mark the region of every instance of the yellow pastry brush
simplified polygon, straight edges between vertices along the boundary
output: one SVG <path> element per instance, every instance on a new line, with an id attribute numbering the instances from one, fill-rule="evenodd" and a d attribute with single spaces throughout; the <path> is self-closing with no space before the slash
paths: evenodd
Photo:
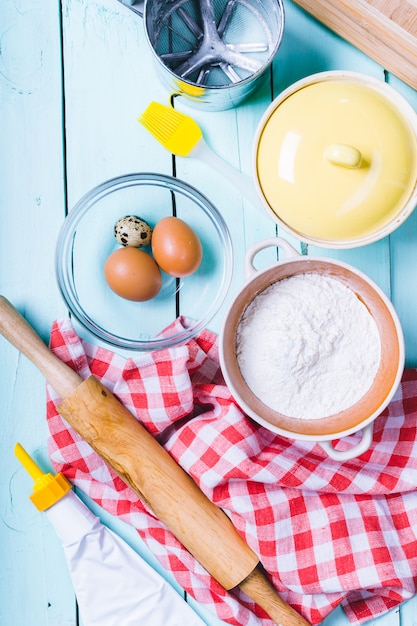
<path id="1" fill-rule="evenodd" d="M 195 120 L 189 116 L 173 108 L 154 101 L 152 101 L 145 111 L 138 117 L 138 121 L 170 152 L 176 156 L 197 158 L 203 161 L 223 176 L 239 190 L 255 207 L 259 207 L 260 201 L 255 188 L 251 179 L 234 168 L 220 157 L 208 146 L 203 137 L 203 133 Z"/>

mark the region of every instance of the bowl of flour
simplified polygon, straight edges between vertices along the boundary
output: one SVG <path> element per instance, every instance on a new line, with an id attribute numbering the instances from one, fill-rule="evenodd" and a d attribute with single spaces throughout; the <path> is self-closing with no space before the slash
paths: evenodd
<path id="1" fill-rule="evenodd" d="M 357 456 L 365 451 L 372 442 L 373 422 L 388 404 L 398 387 L 404 368 L 404 341 L 400 322 L 390 301 L 372 280 L 354 267 L 336 260 L 319 257 L 302 256 L 283 238 L 273 238 L 258 243 L 247 251 L 246 272 L 247 281 L 233 301 L 226 315 L 220 337 L 220 360 L 226 383 L 237 402 L 250 418 L 274 432 L 295 439 L 307 439 L 319 442 L 331 457 L 341 460 Z M 254 258 L 263 248 L 276 246 L 285 259 L 262 270 L 256 270 Z M 335 447 L 331 441 L 345 437 L 357 432 L 360 440 L 354 444 L 342 441 Z"/>

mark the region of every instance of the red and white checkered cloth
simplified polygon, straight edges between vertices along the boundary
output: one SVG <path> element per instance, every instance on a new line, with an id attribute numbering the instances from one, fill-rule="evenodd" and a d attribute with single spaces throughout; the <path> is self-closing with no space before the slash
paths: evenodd
<path id="1" fill-rule="evenodd" d="M 51 334 L 51 349 L 85 379 L 91 372 L 101 380 L 165 447 L 212 501 L 229 515 L 237 529 L 257 554 L 282 597 L 313 623 L 319 623 L 341 602 L 352 623 L 361 623 L 383 613 L 416 594 L 417 571 L 417 370 L 407 370 L 397 393 L 387 409 L 375 420 L 374 441 L 370 450 L 354 460 L 339 462 L 329 459 L 320 446 L 310 442 L 293 441 L 276 435 L 248 419 L 233 401 L 219 369 L 216 335 L 206 330 L 184 346 L 127 359 L 79 339 L 68 319 L 54 323 Z M 72 482 L 106 510 L 134 526 L 154 554 L 185 590 L 225 622 L 238 626 L 271 625 L 271 620 L 239 591 L 231 593 L 224 591 L 138 499 L 134 493 L 68 425 L 56 411 L 56 394 L 48 387 L 47 419 L 50 432 L 49 452 L 55 469 L 64 473 Z M 175 324 L 187 324 L 186 319 L 180 317 Z M 347 438 L 356 444 L 357 435 Z"/>

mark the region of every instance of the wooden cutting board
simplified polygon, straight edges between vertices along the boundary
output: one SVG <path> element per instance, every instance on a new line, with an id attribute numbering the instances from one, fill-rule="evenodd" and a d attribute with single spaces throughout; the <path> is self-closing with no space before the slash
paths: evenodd
<path id="1" fill-rule="evenodd" d="M 389 71 L 417 90 L 417 0 L 293 0 L 297 4 L 339 35 L 354 45 Z"/>

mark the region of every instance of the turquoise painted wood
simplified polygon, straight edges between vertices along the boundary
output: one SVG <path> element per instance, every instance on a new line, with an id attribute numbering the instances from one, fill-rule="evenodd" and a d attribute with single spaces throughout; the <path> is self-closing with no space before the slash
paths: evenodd
<path id="1" fill-rule="evenodd" d="M 116 0 L 64 0 L 57 2 L 38 0 L 1 0 L 0 16 L 0 292 L 12 301 L 47 341 L 52 320 L 68 315 L 55 283 L 53 248 L 66 213 L 84 193 L 107 178 L 136 171 L 174 172 L 172 159 L 135 121 L 151 99 L 168 102 L 168 94 L 157 78 L 141 19 Z M 73 590 L 59 541 L 49 523 L 29 502 L 30 481 L 14 457 L 13 446 L 19 440 L 45 469 L 50 467 L 46 449 L 45 382 L 35 368 L 0 338 L 0 626 L 80 626 Z M 201 125 L 207 142 L 227 161 L 249 174 L 251 170 L 252 138 L 261 115 L 273 97 L 296 80 L 311 73 L 332 69 L 355 69 L 386 79 L 417 108 L 417 93 L 307 15 L 303 10 L 287 0 L 285 36 L 267 82 L 250 100 L 230 111 L 208 113 L 201 109 L 187 109 Z M 326 254 L 351 262 L 373 278 L 393 300 L 405 332 L 407 366 L 417 367 L 417 334 L 415 329 L 417 246 L 417 211 L 393 235 L 376 244 L 351 251 L 326 251 L 308 247 L 309 254 Z M 277 231 L 269 219 L 258 214 L 236 189 L 194 159 L 175 159 L 176 174 L 198 188 L 210 198 L 225 216 L 234 242 L 235 271 L 229 300 L 243 281 L 243 259 L 247 246 Z M 86 500 L 93 510 L 181 591 L 131 529 Z M 381 626 L 415 626 L 416 598 L 370 624 Z M 346 626 L 348 622 L 341 608 L 325 619 L 324 626 Z M 189 600 L 209 626 L 221 624 L 208 611 Z M 226 303 L 210 326 L 218 332 Z"/>

